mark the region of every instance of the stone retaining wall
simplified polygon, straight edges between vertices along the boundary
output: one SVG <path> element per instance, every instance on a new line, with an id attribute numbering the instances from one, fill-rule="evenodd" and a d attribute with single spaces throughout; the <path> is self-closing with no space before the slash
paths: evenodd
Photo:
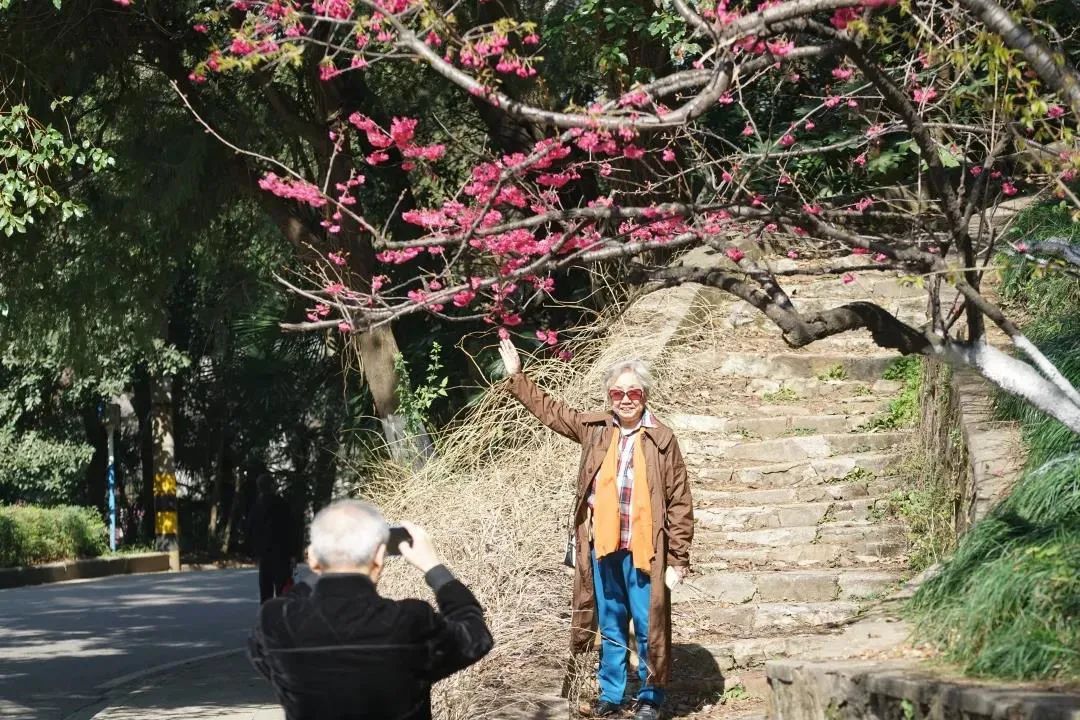
<path id="1" fill-rule="evenodd" d="M 922 413 L 920 436 L 924 455 L 932 460 L 933 471 L 949 478 L 955 490 L 954 517 L 956 534 L 962 535 L 1010 491 L 1023 467 L 1025 456 L 1018 423 L 993 419 L 994 388 L 984 379 L 971 369 L 953 369 L 940 362 L 928 361 L 925 370 L 921 401 Z"/>
<path id="2" fill-rule="evenodd" d="M 113 575 L 169 571 L 169 553 L 144 553 L 114 557 L 88 559 L 46 564 L 37 566 L 0 569 L 0 589 L 80 579 L 88 579 Z"/>
<path id="3" fill-rule="evenodd" d="M 1080 694 L 1045 691 L 1028 687 L 944 677 L 901 662 L 891 663 L 852 661 L 809 663 L 796 660 L 780 660 L 768 663 L 767 670 L 771 690 L 770 717 L 779 720 L 1080 720 Z"/>

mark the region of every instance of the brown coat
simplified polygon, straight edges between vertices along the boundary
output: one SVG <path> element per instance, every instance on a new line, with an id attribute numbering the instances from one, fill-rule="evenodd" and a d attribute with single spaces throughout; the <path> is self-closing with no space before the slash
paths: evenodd
<path id="1" fill-rule="evenodd" d="M 645 458 L 651 498 L 655 553 L 651 563 L 651 590 L 648 647 L 651 682 L 663 686 L 670 678 L 671 642 L 670 594 L 664 582 L 666 566 L 688 566 L 694 526 L 692 500 L 684 462 L 678 443 L 670 429 L 658 422 L 656 427 L 643 429 Z M 577 552 L 573 600 L 572 651 L 581 653 L 591 648 L 596 639 L 597 618 L 591 562 L 589 558 L 590 534 L 587 500 L 594 478 L 602 463 L 615 430 L 611 412 L 580 412 L 549 396 L 521 372 L 510 378 L 509 388 L 513 395 L 547 427 L 582 445 L 574 506 Z"/>

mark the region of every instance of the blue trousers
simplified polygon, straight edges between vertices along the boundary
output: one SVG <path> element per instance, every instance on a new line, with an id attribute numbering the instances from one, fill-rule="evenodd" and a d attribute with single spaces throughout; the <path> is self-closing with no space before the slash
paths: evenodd
<path id="1" fill-rule="evenodd" d="M 660 706 L 664 698 L 664 689 L 647 684 L 648 670 L 648 637 L 651 584 L 649 576 L 634 567 L 630 551 L 621 550 L 598 559 L 591 553 L 599 630 L 601 634 L 600 660 L 598 676 L 601 700 L 617 704 L 622 704 L 627 680 L 629 645 L 629 620 L 633 618 L 639 658 L 638 671 L 641 685 L 637 700 Z"/>

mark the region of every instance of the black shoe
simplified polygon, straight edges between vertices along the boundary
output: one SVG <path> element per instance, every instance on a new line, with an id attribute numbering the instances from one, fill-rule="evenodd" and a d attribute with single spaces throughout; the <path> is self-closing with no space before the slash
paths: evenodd
<path id="1" fill-rule="evenodd" d="M 633 716 L 633 720 L 659 720 L 660 715 L 658 707 L 648 702 L 639 702 L 636 708 Z"/>
<path id="2" fill-rule="evenodd" d="M 622 706 L 608 701 L 598 700 L 590 709 L 590 717 L 619 717 L 622 713 Z"/>

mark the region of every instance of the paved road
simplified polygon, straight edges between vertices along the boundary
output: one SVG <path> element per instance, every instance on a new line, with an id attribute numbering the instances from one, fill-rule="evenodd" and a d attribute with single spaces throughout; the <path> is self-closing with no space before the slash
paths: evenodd
<path id="1" fill-rule="evenodd" d="M 257 608 L 257 579 L 252 569 L 119 576 L 91 581 L 0 590 L 0 718 L 7 720 L 58 720 L 101 701 L 103 695 L 99 685 L 158 665 L 243 646 Z"/>

